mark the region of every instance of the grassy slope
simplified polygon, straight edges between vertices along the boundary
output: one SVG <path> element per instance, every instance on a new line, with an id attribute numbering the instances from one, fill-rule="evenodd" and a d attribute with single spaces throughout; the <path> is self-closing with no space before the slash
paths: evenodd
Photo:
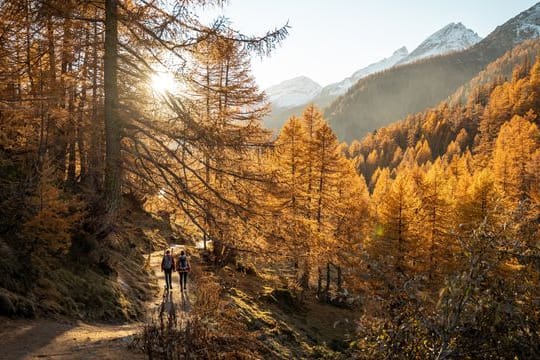
<path id="1" fill-rule="evenodd" d="M 95 249 L 87 253 L 76 250 L 62 258 L 39 259 L 32 263 L 32 268 L 23 271 L 22 261 L 14 255 L 15 251 L 5 243 L 0 244 L 0 268 L 8 270 L 2 272 L 0 284 L 0 315 L 31 317 L 63 317 L 93 320 L 119 321 L 140 319 L 144 312 L 144 305 L 157 289 L 150 286 L 150 272 L 145 267 L 145 254 L 153 250 L 156 246 L 165 244 L 172 232 L 166 223 L 144 212 L 135 204 L 126 199 L 120 222 L 114 233 L 101 243 L 95 244 Z M 88 243 L 93 240 L 85 239 Z"/>
<path id="2" fill-rule="evenodd" d="M 273 289 L 280 288 L 282 284 L 275 278 L 267 274 L 247 275 L 226 267 L 218 273 L 221 284 L 227 289 L 228 296 L 248 327 L 267 348 L 273 358 L 289 359 L 294 358 L 343 358 L 341 352 L 347 348 L 349 343 L 353 338 L 357 319 L 361 311 L 357 309 L 344 309 L 320 303 L 312 293 L 306 294 L 304 303 L 300 305 L 290 299 L 285 293 L 272 293 Z"/>

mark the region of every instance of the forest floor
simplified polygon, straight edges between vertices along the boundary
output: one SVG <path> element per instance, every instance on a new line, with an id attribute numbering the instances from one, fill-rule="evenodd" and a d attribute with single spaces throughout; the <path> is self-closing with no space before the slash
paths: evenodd
<path id="1" fill-rule="evenodd" d="M 240 314 L 249 331 L 268 349 L 267 355 L 277 359 L 300 358 L 343 358 L 341 352 L 354 337 L 356 321 L 359 315 L 358 309 L 342 309 L 319 302 L 313 294 L 306 294 L 306 300 L 300 307 L 290 299 L 272 291 L 283 287 L 280 281 L 262 271 L 258 274 L 247 274 L 228 265 L 215 274 L 225 291 L 225 297 Z M 179 275 L 173 272 L 173 291 L 165 297 L 163 274 L 159 268 L 163 254 L 161 250 L 151 253 L 149 265 L 154 275 L 148 286 L 154 293 L 152 299 L 146 303 L 146 323 L 144 321 L 120 324 L 116 323 L 91 323 L 69 320 L 35 319 L 13 319 L 0 317 L 0 359 L 5 360 L 48 359 L 146 359 L 140 348 L 134 350 L 132 344 L 136 336 L 141 334 L 145 324 L 152 318 L 156 319 L 161 310 L 169 312 L 175 307 L 177 316 L 188 313 L 195 302 L 194 283 L 188 280 L 188 291 L 182 294 L 179 288 Z M 203 268 L 197 253 L 192 255 L 192 266 Z M 183 245 L 179 245 L 173 252 L 177 255 Z"/>
<path id="2" fill-rule="evenodd" d="M 143 354 L 129 348 L 135 335 L 141 332 L 144 323 L 140 322 L 122 324 L 86 323 L 80 321 L 40 319 L 31 320 L 27 319 L 13 319 L 0 317 L 0 358 L 4 360 L 49 359 L 97 359 L 112 360 L 129 358 L 133 360 L 145 358 Z M 147 316 L 151 316 L 156 313 L 165 301 L 163 286 L 164 282 L 160 267 L 162 255 L 161 250 L 151 254 L 150 265 L 155 275 L 155 280 L 159 285 L 153 299 L 147 303 Z M 173 273 L 174 290 L 180 295 L 178 273 Z M 189 311 L 189 307 L 184 306 L 180 311 Z"/>
<path id="3" fill-rule="evenodd" d="M 242 317 L 249 331 L 270 350 L 269 358 L 281 359 L 304 358 L 347 359 L 343 352 L 355 338 L 357 321 L 361 313 L 359 308 L 342 308 L 330 305 L 320 301 L 316 297 L 314 291 L 306 292 L 304 300 L 301 304 L 296 302 L 282 282 L 265 269 L 258 269 L 258 274 L 245 274 L 228 266 L 219 271 L 218 277 L 225 286 L 229 297 Z"/>

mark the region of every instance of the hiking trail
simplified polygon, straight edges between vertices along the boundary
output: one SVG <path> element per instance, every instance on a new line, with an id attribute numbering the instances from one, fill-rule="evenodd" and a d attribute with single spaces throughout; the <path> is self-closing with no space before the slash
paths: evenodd
<path id="1" fill-rule="evenodd" d="M 144 354 L 128 348 L 135 335 L 141 332 L 144 322 L 138 322 L 121 324 L 89 323 L 75 320 L 27 319 L 13 319 L 0 317 L 0 359 L 7 360 L 47 359 L 117 360 L 128 358 L 132 360 L 145 359 Z M 193 301 L 193 282 L 188 278 L 188 291 L 180 293 L 179 274 L 173 271 L 173 289 L 168 294 L 164 288 L 164 278 L 160 268 L 163 250 L 150 253 L 150 266 L 157 280 L 158 290 L 147 303 L 146 318 L 157 317 L 162 310 L 177 317 L 185 316 L 190 312 Z M 171 245 L 176 257 L 184 246 Z M 154 287 L 149 282 L 148 287 Z"/>

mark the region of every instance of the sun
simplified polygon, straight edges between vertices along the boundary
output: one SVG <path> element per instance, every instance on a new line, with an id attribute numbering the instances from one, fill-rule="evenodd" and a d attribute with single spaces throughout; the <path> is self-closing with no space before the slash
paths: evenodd
<path id="1" fill-rule="evenodd" d="M 154 92 L 162 94 L 168 93 L 172 93 L 176 90 L 177 86 L 176 80 L 172 74 L 167 72 L 160 72 L 154 73 L 151 77 L 151 87 Z"/>

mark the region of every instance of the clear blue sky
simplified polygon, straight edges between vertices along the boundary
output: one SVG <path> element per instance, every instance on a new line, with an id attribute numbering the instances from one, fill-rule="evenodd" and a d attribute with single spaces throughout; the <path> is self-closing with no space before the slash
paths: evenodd
<path id="1" fill-rule="evenodd" d="M 219 10 L 206 11 L 202 18 L 223 14 L 230 19 L 235 27 L 248 34 L 261 34 L 270 29 L 283 25 L 288 21 L 291 27 L 289 37 L 274 52 L 270 58 L 252 60 L 254 77 L 263 89 L 287 79 L 301 75 L 308 76 L 323 86 L 341 80 L 361 68 L 388 56 L 401 46 L 407 46 L 410 52 L 427 37 L 450 22 L 461 22 L 483 37 L 512 17 L 534 5 L 537 0 L 265 0 L 230 0 L 228 5 Z"/>

